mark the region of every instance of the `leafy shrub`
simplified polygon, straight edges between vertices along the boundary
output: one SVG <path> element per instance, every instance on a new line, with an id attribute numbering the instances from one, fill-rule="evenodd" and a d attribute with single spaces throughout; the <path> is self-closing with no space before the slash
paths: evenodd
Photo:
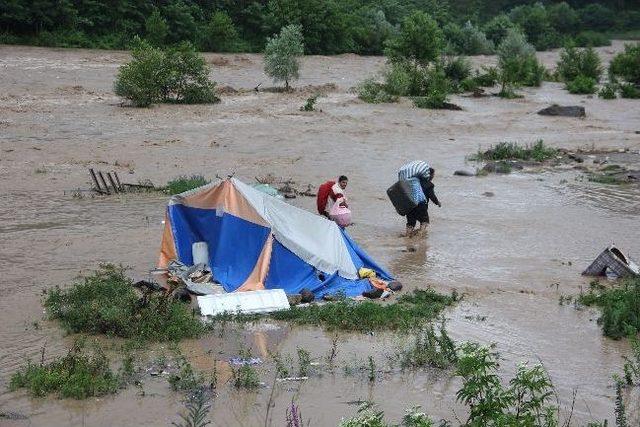
<path id="1" fill-rule="evenodd" d="M 179 369 L 168 377 L 168 381 L 174 391 L 192 391 L 196 389 L 204 383 L 204 379 L 196 373 L 191 365 L 184 356 L 180 355 L 176 360 L 176 364 Z"/>
<path id="2" fill-rule="evenodd" d="M 188 176 L 184 175 L 175 178 L 168 182 L 165 188 L 166 192 L 171 195 L 179 194 L 208 184 L 210 181 L 201 175 L 194 175 Z"/>
<path id="3" fill-rule="evenodd" d="M 602 73 L 602 69 L 600 57 L 593 48 L 581 49 L 577 49 L 571 46 L 567 46 L 560 54 L 560 59 L 557 65 L 556 72 L 561 79 L 566 82 L 570 82 L 580 76 L 587 77 L 598 82 Z"/>
<path id="4" fill-rule="evenodd" d="M 620 90 L 620 94 L 622 98 L 635 99 L 639 99 L 640 97 L 640 87 L 639 89 L 636 85 L 629 83 L 623 83 L 619 85 Z"/>
<path id="5" fill-rule="evenodd" d="M 555 29 L 551 26 L 547 11 L 544 5 L 540 3 L 530 5 L 523 5 L 513 8 L 509 13 L 509 19 L 519 26 L 526 36 L 526 39 L 534 45 L 539 50 L 545 50 L 551 48 L 558 47 L 561 42 L 559 35 Z"/>
<path id="6" fill-rule="evenodd" d="M 343 419 L 337 427 L 361 427 L 365 426 L 370 427 L 388 427 L 388 425 L 384 419 L 384 411 L 377 411 L 372 403 L 368 402 L 363 404 L 359 407 L 356 415 L 348 419 Z"/>
<path id="7" fill-rule="evenodd" d="M 451 90 L 451 84 L 441 67 L 432 67 L 424 73 L 424 86 L 419 95 L 412 98 L 414 105 L 419 108 L 426 108 L 435 109 L 444 108 Z"/>
<path id="8" fill-rule="evenodd" d="M 444 28 L 445 35 L 451 44 L 453 49 L 456 53 L 470 55 L 489 54 L 493 53 L 494 47 L 493 42 L 487 39 L 486 35 L 468 20 L 462 28 L 453 23 L 447 24 Z"/>
<path id="9" fill-rule="evenodd" d="M 442 32 L 436 21 L 426 13 L 417 11 L 405 18 L 397 35 L 387 40 L 386 44 L 385 55 L 393 62 L 403 62 L 408 61 L 416 65 L 426 66 L 430 63 L 438 59 L 444 45 L 444 37 Z"/>
<path id="10" fill-rule="evenodd" d="M 604 34 L 591 31 L 583 31 L 578 34 L 574 39 L 575 45 L 579 47 L 591 47 L 610 46 L 611 42 L 610 38 Z"/>
<path id="11" fill-rule="evenodd" d="M 10 390 L 16 390 L 22 388 L 27 388 L 32 396 L 41 397 L 56 392 L 60 398 L 84 399 L 90 397 L 115 393 L 119 387 L 120 381 L 110 368 L 106 356 L 98 348 L 92 353 L 87 352 L 83 341 L 76 341 L 66 356 L 47 364 L 35 364 L 28 362 L 27 366 L 12 375 L 10 383 Z"/>
<path id="12" fill-rule="evenodd" d="M 433 367 L 443 369 L 448 367 L 457 361 L 457 355 L 454 341 L 447 334 L 444 324 L 441 324 L 437 335 L 433 325 L 428 325 L 416 334 L 414 343 L 408 348 L 402 351 L 399 355 L 400 363 L 403 368 L 414 368 Z"/>
<path id="13" fill-rule="evenodd" d="M 133 60 L 120 67 L 114 86 L 116 95 L 130 100 L 135 107 L 145 107 L 157 102 L 198 103 L 217 103 L 219 99 L 215 94 L 215 83 L 209 80 L 209 69 L 204 59 L 196 52 L 191 44 L 184 43 L 166 50 L 153 47 L 144 41 L 138 40 L 132 52 Z"/>
<path id="14" fill-rule="evenodd" d="M 616 99 L 616 86 L 610 83 L 606 83 L 600 90 L 598 94 L 600 98 L 609 100 L 614 99 Z"/>
<path id="15" fill-rule="evenodd" d="M 289 25 L 281 29 L 279 35 L 268 39 L 264 53 L 264 60 L 265 64 L 264 69 L 265 73 L 276 82 L 285 82 L 285 88 L 288 89 L 290 80 L 299 79 L 299 65 L 298 58 L 304 54 L 304 49 L 302 31 L 302 27 L 298 25 Z"/>
<path id="16" fill-rule="evenodd" d="M 590 77 L 579 75 L 574 79 L 566 83 L 566 87 L 569 92 L 573 94 L 592 94 L 596 93 L 597 87 L 596 89 L 597 81 Z"/>
<path id="17" fill-rule="evenodd" d="M 521 85 L 530 86 L 539 86 L 545 74 L 545 69 L 538 61 L 535 55 L 535 48 L 526 42 L 525 36 L 521 33 L 515 30 L 509 30 L 508 34 L 501 44 L 498 49 L 498 64 L 500 71 L 501 93 L 510 93 L 515 88 Z"/>
<path id="18" fill-rule="evenodd" d="M 557 409 L 551 402 L 554 397 L 554 390 L 550 379 L 541 364 L 530 367 L 526 364 L 519 364 L 515 375 L 509 382 L 508 388 L 502 385 L 497 371 L 499 366 L 496 354 L 490 348 L 473 343 L 465 343 L 460 347 L 456 374 L 462 378 L 463 384 L 456 394 L 457 400 L 469 407 L 469 418 L 463 425 L 476 426 L 498 425 L 521 426 L 554 426 L 558 424 Z"/>
<path id="19" fill-rule="evenodd" d="M 601 286 L 597 281 L 593 281 L 588 292 L 579 296 L 578 301 L 583 304 L 596 306 L 600 308 L 602 314 L 598 322 L 602 326 L 604 335 L 616 339 L 631 335 L 636 335 L 640 330 L 640 279 L 626 279 L 620 284 L 609 287 Z"/>
<path id="20" fill-rule="evenodd" d="M 414 69 L 407 64 L 400 62 L 391 63 L 385 71 L 383 76 L 384 80 L 384 89 L 388 94 L 396 96 L 407 96 L 411 91 L 412 86 L 414 86 L 415 75 L 414 77 L 411 72 Z"/>
<path id="21" fill-rule="evenodd" d="M 358 84 L 356 91 L 359 98 L 368 103 L 383 103 L 396 102 L 398 98 L 394 95 L 390 94 L 385 90 L 385 86 L 372 78 L 368 78 Z"/>
<path id="22" fill-rule="evenodd" d="M 499 46 L 507 35 L 510 29 L 516 29 L 517 25 L 512 22 L 507 15 L 503 14 L 499 14 L 491 19 L 484 27 L 484 31 L 488 40 L 494 43 L 495 46 Z"/>
<path id="23" fill-rule="evenodd" d="M 473 78 L 478 85 L 484 87 L 491 87 L 496 84 L 500 77 L 498 69 L 495 67 L 486 67 L 482 67 L 483 72 L 479 72 L 481 71 L 477 69 Z"/>
<path id="24" fill-rule="evenodd" d="M 463 57 L 455 57 L 453 58 L 449 58 L 445 60 L 443 70 L 446 77 L 455 85 L 457 85 L 464 80 L 468 78 L 471 74 L 471 64 L 469 60 Z"/>
<path id="25" fill-rule="evenodd" d="M 300 111 L 315 111 L 315 104 L 320 94 L 314 94 L 306 100 L 305 104 L 301 107 L 300 106 Z"/>
<path id="26" fill-rule="evenodd" d="M 612 60 L 609 67 L 609 72 L 612 77 L 621 79 L 626 82 L 631 84 L 640 85 L 640 43 L 634 44 L 627 44 L 624 51 L 617 54 Z"/>
<path id="27" fill-rule="evenodd" d="M 132 286 L 132 282 L 124 273 L 124 269 L 107 263 L 92 274 L 83 278 L 66 291 L 57 287 L 49 291 L 44 302 L 44 306 L 52 319 L 58 320 L 67 331 L 75 333 L 80 332 L 112 335 L 127 338 L 156 341 L 169 341 L 199 336 L 204 330 L 203 325 L 187 306 L 165 295 L 153 294 L 141 299 Z"/>

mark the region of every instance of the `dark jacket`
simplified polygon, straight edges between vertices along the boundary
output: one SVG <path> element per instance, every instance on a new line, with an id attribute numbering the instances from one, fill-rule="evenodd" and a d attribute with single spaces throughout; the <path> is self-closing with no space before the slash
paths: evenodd
<path id="1" fill-rule="evenodd" d="M 437 205 L 439 205 L 439 201 L 434 191 L 434 185 L 432 181 L 429 179 L 421 178 L 419 179 L 421 187 L 427 199 L 426 203 L 430 200 Z"/>

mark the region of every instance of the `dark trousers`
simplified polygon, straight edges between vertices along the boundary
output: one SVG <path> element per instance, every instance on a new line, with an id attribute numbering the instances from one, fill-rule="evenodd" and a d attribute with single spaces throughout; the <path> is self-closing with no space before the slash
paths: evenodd
<path id="1" fill-rule="evenodd" d="M 415 227 L 417 222 L 424 223 L 429 223 L 428 206 L 426 202 L 422 202 L 414 208 L 406 215 L 407 223 L 407 227 Z"/>

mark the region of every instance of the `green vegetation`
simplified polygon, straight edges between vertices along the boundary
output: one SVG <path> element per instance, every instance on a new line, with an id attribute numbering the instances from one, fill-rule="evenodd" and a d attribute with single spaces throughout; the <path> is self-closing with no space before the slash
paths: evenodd
<path id="1" fill-rule="evenodd" d="M 114 393 L 118 390 L 122 380 L 110 369 L 106 356 L 97 348 L 92 352 L 88 352 L 83 341 L 78 340 L 67 355 L 45 365 L 44 360 L 39 364 L 28 363 L 27 366 L 12 375 L 10 383 L 10 389 L 15 390 L 26 387 L 32 396 L 41 397 L 55 392 L 61 398 L 84 399 L 90 397 Z"/>
<path id="2" fill-rule="evenodd" d="M 558 426 L 556 407 L 550 403 L 554 396 L 554 390 L 550 378 L 541 365 L 529 366 L 523 363 L 517 367 L 516 375 L 509 382 L 507 387 L 503 386 L 497 371 L 499 366 L 497 356 L 491 348 L 473 343 L 465 343 L 460 347 L 456 374 L 462 378 L 463 384 L 456 394 L 457 400 L 468 406 L 470 410 L 468 420 L 462 425 L 473 426 L 496 425 L 513 425 Z"/>
<path id="3" fill-rule="evenodd" d="M 409 331 L 420 327 L 425 323 L 437 317 L 443 309 L 457 301 L 459 297 L 455 292 L 449 296 L 438 293 L 431 289 L 422 289 L 403 295 L 394 302 L 386 303 L 380 303 L 371 301 L 357 302 L 347 299 L 343 299 L 330 303 L 319 305 L 313 304 L 306 307 L 293 306 L 288 310 L 274 312 L 268 315 L 272 319 L 289 322 L 296 324 L 320 326 L 328 330 L 337 330 L 359 332 L 366 332 L 387 330 L 396 331 Z M 211 319 L 215 320 L 233 320 L 241 322 L 249 322 L 261 319 L 262 315 L 255 315 L 233 314 L 229 313 Z"/>
<path id="4" fill-rule="evenodd" d="M 600 98 L 609 100 L 617 98 L 616 93 L 616 86 L 612 84 L 608 83 L 603 86 L 602 87 L 598 93 L 598 95 Z"/>
<path id="5" fill-rule="evenodd" d="M 205 178 L 201 175 L 194 175 L 190 176 L 180 176 L 168 182 L 164 190 L 166 192 L 171 195 L 180 194 L 187 191 L 209 184 L 210 181 Z"/>
<path id="6" fill-rule="evenodd" d="M 154 103 L 163 102 L 194 104 L 219 102 L 219 98 L 215 94 L 215 83 L 209 80 L 209 68 L 204 59 L 198 54 L 190 43 L 185 42 L 170 48 L 164 49 L 158 48 L 138 39 L 132 53 L 133 60 L 120 67 L 114 86 L 115 94 L 131 101 L 132 105 L 139 107 L 147 107 Z"/>
<path id="7" fill-rule="evenodd" d="M 593 78 L 580 75 L 571 81 L 567 82 L 566 87 L 569 92 L 573 94 L 592 94 L 596 93 L 597 89 L 597 81 Z"/>
<path id="8" fill-rule="evenodd" d="M 302 32 L 302 28 L 298 25 L 291 25 L 283 27 L 278 35 L 268 39 L 264 53 L 264 60 L 265 64 L 264 69 L 266 75 L 270 77 L 276 82 L 285 82 L 285 89 L 288 90 L 290 81 L 299 78 L 299 65 L 298 58 L 304 54 L 304 49 Z"/>
<path id="9" fill-rule="evenodd" d="M 619 85 L 620 90 L 620 94 L 622 98 L 635 99 L 639 99 L 640 97 L 640 88 L 637 86 L 631 83 L 625 83 Z"/>
<path id="10" fill-rule="evenodd" d="M 611 39 L 605 34 L 592 31 L 584 31 L 575 36 L 574 41 L 575 45 L 579 47 L 592 47 L 611 46 Z"/>
<path id="11" fill-rule="evenodd" d="M 301 107 L 300 106 L 300 111 L 315 111 L 315 104 L 320 94 L 314 94 L 306 100 L 305 104 Z"/>
<path id="12" fill-rule="evenodd" d="M 572 46 L 568 46 L 560 52 L 560 59 L 557 65 L 556 72 L 560 79 L 567 83 L 572 81 L 581 76 L 590 78 L 598 82 L 602 74 L 602 68 L 601 61 L 598 54 L 593 48 L 579 49 Z"/>
<path id="13" fill-rule="evenodd" d="M 620 171 L 609 172 L 605 171 L 602 173 L 589 173 L 587 176 L 589 181 L 602 184 L 615 185 L 621 185 L 627 183 L 625 179 L 619 175 L 615 173 Z"/>
<path id="14" fill-rule="evenodd" d="M 211 408 L 209 401 L 209 396 L 206 390 L 198 389 L 189 395 L 185 403 L 186 414 L 180 414 L 181 422 L 179 423 L 171 423 L 177 427 L 204 427 L 210 424 L 212 422 L 206 420 Z"/>
<path id="15" fill-rule="evenodd" d="M 638 2 L 607 0 L 592 4 L 592 0 L 576 0 L 568 3 L 537 3 L 522 0 L 506 1 L 477 0 L 471 3 L 466 0 L 430 1 L 400 0 L 327 0 L 323 1 L 301 0 L 230 2 L 199 2 L 191 0 L 177 0 L 165 2 L 131 2 L 116 0 L 106 3 L 88 3 L 77 0 L 60 1 L 48 0 L 14 0 L 0 3 L 0 42 L 66 47 L 91 47 L 111 49 L 126 49 L 136 35 L 159 47 L 180 42 L 189 42 L 201 50 L 224 52 L 231 51 L 263 51 L 267 38 L 289 25 L 301 25 L 307 54 L 332 54 L 350 52 L 365 54 L 382 54 L 386 40 L 394 37 L 397 28 L 406 17 L 417 11 L 431 15 L 446 32 L 448 44 L 458 53 L 483 53 L 501 42 L 506 28 L 521 27 L 530 42 L 540 49 L 560 46 L 572 39 L 585 41 L 581 46 L 596 45 L 593 34 L 608 42 L 605 33 L 637 31 L 640 26 Z M 578 30 L 589 31 L 586 36 Z"/>
<path id="16" fill-rule="evenodd" d="M 515 160 L 534 161 L 541 162 L 555 157 L 559 153 L 557 149 L 546 145 L 543 140 L 538 140 L 532 145 L 528 145 L 523 146 L 513 142 L 501 142 L 485 151 L 479 151 L 474 155 L 468 158 L 473 161 L 492 161 Z"/>
<path id="17" fill-rule="evenodd" d="M 161 341 L 172 341 L 199 336 L 204 330 L 203 325 L 188 306 L 173 299 L 166 294 L 151 294 L 140 297 L 132 286 L 132 282 L 124 273 L 124 269 L 110 264 L 100 266 L 98 270 L 74 283 L 69 289 L 63 290 L 57 287 L 48 292 L 43 305 L 51 318 L 58 320 L 66 330 L 73 333 L 82 332 L 92 334 L 103 334 L 140 340 Z"/>
<path id="18" fill-rule="evenodd" d="M 540 86 L 546 70 L 537 60 L 534 47 L 527 42 L 525 36 L 515 29 L 509 29 L 506 36 L 499 46 L 497 51 L 498 57 L 499 79 L 501 86 L 500 96 L 509 98 L 513 97 L 515 89 L 521 86 Z"/>
<path id="19" fill-rule="evenodd" d="M 426 326 L 416 334 L 415 340 L 412 346 L 402 351 L 399 355 L 400 365 L 404 368 L 414 368 L 433 367 L 443 369 L 448 367 L 457 361 L 457 357 L 455 343 L 448 335 L 443 322 L 440 326 L 438 335 L 435 330 L 432 324 Z"/>
<path id="20" fill-rule="evenodd" d="M 596 281 L 592 282 L 587 293 L 581 294 L 578 299 L 579 303 L 589 306 L 595 306 L 601 309 L 601 316 L 598 322 L 602 326 L 604 335 L 612 338 L 617 339 L 627 336 L 635 336 L 640 330 L 640 279 L 636 278 L 626 279 L 619 283 L 609 287 L 603 285 Z"/>
<path id="21" fill-rule="evenodd" d="M 637 86 L 640 86 L 640 43 L 625 45 L 625 52 L 618 53 L 612 60 L 609 67 L 609 73 L 612 78 L 621 80 L 626 83 Z"/>
<path id="22" fill-rule="evenodd" d="M 625 381 L 627 385 L 640 385 L 640 340 L 635 337 L 631 337 L 630 342 L 632 353 L 631 357 L 624 357 L 625 361 L 623 368 Z"/>
<path id="23" fill-rule="evenodd" d="M 179 371 L 173 373 L 169 376 L 168 381 L 174 391 L 192 391 L 202 386 L 204 379 L 195 372 L 190 364 L 183 355 L 178 355 L 176 362 Z"/>

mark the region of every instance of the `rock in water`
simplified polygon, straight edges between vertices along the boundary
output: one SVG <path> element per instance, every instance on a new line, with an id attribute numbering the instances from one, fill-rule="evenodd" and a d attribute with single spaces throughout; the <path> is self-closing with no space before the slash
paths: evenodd
<path id="1" fill-rule="evenodd" d="M 459 176 L 475 176 L 476 174 L 477 173 L 466 170 L 456 170 L 454 173 L 454 175 Z"/>
<path id="2" fill-rule="evenodd" d="M 575 117 L 586 117 L 585 108 L 581 106 L 567 106 L 553 105 L 538 111 L 538 115 L 556 116 Z"/>

